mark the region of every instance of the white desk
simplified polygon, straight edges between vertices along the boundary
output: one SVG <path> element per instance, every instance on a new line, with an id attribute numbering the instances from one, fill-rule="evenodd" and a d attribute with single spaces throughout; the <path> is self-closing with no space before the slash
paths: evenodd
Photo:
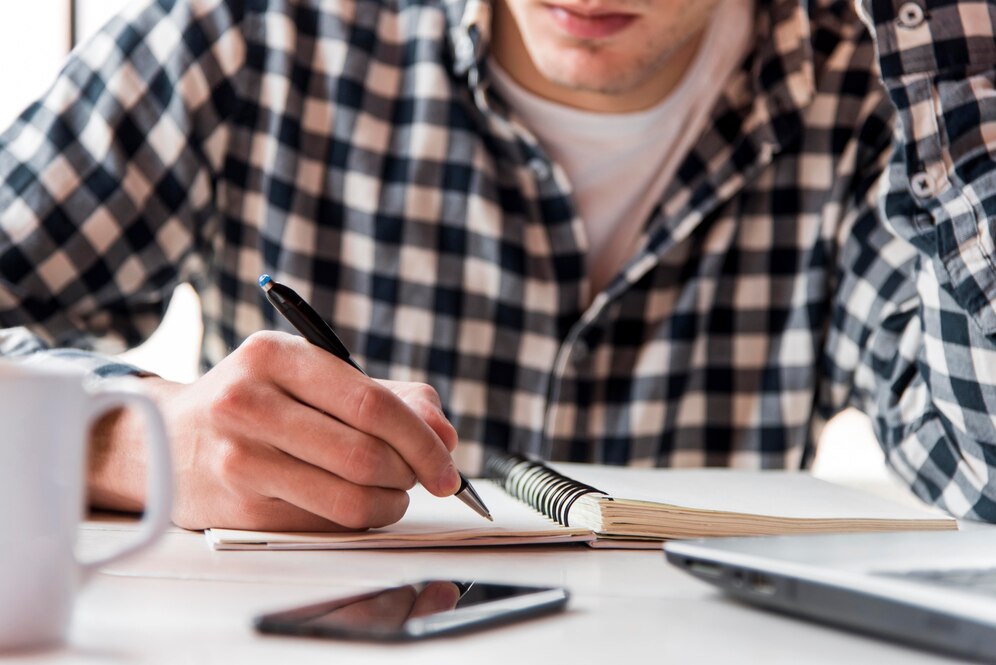
<path id="1" fill-rule="evenodd" d="M 591 550 L 583 546 L 432 550 L 325 552 L 210 552 L 201 534 L 174 529 L 153 550 L 98 574 L 79 596 L 69 646 L 60 650 L 17 655 L 17 663 L 220 663 L 259 664 L 424 663 L 435 665 L 498 663 L 714 663 L 874 663 L 878 665 L 946 662 L 938 656 L 739 605 L 665 563 L 660 552 Z M 383 584 L 448 577 L 566 586 L 573 595 L 567 612 L 468 635 L 403 645 L 384 645 L 256 635 L 251 626 L 251 616 Z M 132 524 L 99 518 L 86 524 L 80 543 L 83 555 L 94 555 L 132 536 Z"/>

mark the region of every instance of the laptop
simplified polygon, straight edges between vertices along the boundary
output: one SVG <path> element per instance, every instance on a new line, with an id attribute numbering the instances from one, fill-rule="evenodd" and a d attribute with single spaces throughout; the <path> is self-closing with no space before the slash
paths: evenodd
<path id="1" fill-rule="evenodd" d="M 759 606 L 923 647 L 974 659 L 996 660 L 996 527 L 970 525 L 961 531 L 730 538 L 666 542 L 665 555 L 669 562 L 741 600 Z"/>

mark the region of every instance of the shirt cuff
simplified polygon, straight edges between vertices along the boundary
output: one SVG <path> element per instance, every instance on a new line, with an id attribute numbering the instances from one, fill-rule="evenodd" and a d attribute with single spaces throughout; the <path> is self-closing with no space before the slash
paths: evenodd
<path id="1" fill-rule="evenodd" d="M 6 359 L 30 365 L 79 373 L 94 381 L 115 377 L 128 376 L 144 377 L 155 375 L 114 357 L 84 350 L 69 348 L 50 348 L 39 338 L 31 333 L 25 328 L 0 329 L 0 355 Z"/>

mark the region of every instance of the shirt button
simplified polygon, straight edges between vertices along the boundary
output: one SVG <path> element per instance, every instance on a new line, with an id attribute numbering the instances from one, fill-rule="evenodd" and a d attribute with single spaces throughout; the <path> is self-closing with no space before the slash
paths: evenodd
<path id="1" fill-rule="evenodd" d="M 532 171 L 536 178 L 542 181 L 547 180 L 551 174 L 550 166 L 542 159 L 537 157 L 530 160 L 527 167 Z"/>
<path id="2" fill-rule="evenodd" d="M 908 29 L 913 29 L 918 27 L 924 23 L 925 17 L 923 8 L 915 2 L 906 2 L 899 8 L 898 17 L 898 24 L 902 27 Z"/>
<path id="3" fill-rule="evenodd" d="M 926 198 L 934 194 L 935 187 L 935 183 L 933 178 L 926 172 L 918 172 L 911 177 L 910 182 L 911 188 L 914 195 L 919 198 Z"/>

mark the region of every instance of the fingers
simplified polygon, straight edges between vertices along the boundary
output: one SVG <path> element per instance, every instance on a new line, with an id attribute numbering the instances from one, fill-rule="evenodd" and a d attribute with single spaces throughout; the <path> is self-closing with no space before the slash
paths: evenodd
<path id="1" fill-rule="evenodd" d="M 453 493 L 461 483 L 448 452 L 456 445 L 456 433 L 441 411 L 439 397 L 429 386 L 409 383 L 382 385 L 301 338 L 281 333 L 262 333 L 252 337 L 198 381 L 180 388 L 163 400 L 163 409 L 176 433 L 174 451 L 178 472 L 178 509 L 173 512 L 176 523 L 193 528 L 212 526 L 282 530 L 327 530 L 362 529 L 389 525 L 402 517 L 408 505 L 407 492 L 417 479 L 431 492 L 441 497 Z"/>
<path id="2" fill-rule="evenodd" d="M 242 418 L 255 439 L 266 442 L 296 458 L 355 484 L 403 490 L 411 489 L 415 483 L 415 475 L 396 450 L 382 440 L 353 428 L 328 415 L 301 403 L 278 391 L 250 390 L 242 397 L 229 399 L 240 402 L 229 409 L 233 418 Z"/>
<path id="3" fill-rule="evenodd" d="M 229 511 L 220 511 L 224 516 L 204 518 L 200 523 L 180 524 L 184 527 L 199 530 L 209 528 L 227 528 L 266 531 L 323 532 L 355 531 L 355 529 L 330 521 L 280 499 L 259 496 L 247 501 L 232 504 Z"/>
<path id="4" fill-rule="evenodd" d="M 397 451 L 427 489 L 438 496 L 452 495 L 459 487 L 460 481 L 448 450 L 434 431 L 399 398 L 387 388 L 373 381 L 368 380 L 361 384 L 348 385 L 344 382 L 335 387 L 329 396 L 333 402 L 328 405 L 334 415 L 352 427 L 359 429 L 385 441 Z"/>
<path id="5" fill-rule="evenodd" d="M 301 339 L 293 336 L 269 333 L 254 335 L 239 349 L 256 370 L 267 372 L 267 378 L 282 390 L 299 401 L 336 418 L 347 426 L 383 441 L 396 451 L 425 487 L 436 496 L 448 496 L 458 489 L 460 482 L 446 443 L 426 421 L 388 388 L 356 371 L 346 363 Z M 431 417 L 441 429 L 445 429 L 437 420 L 443 417 L 440 413 Z M 455 445 L 455 431 L 450 437 L 450 445 Z"/>
<path id="6" fill-rule="evenodd" d="M 328 523 L 316 522 L 321 530 L 343 527 L 350 529 L 378 528 L 396 522 L 405 514 L 409 499 L 408 494 L 402 490 L 354 484 L 326 471 L 266 445 L 235 444 L 229 443 L 217 473 L 235 492 L 244 494 L 246 489 L 253 490 L 260 498 L 245 500 L 247 510 L 260 522 L 278 522 L 283 525 L 288 517 L 299 522 L 304 519 L 278 503 L 268 502 L 262 499 L 278 499 L 294 508 L 308 512 Z M 284 531 L 289 527 L 280 526 Z"/>
<path id="7" fill-rule="evenodd" d="M 438 393 L 431 386 L 421 383 L 402 382 L 385 380 L 377 381 L 388 388 L 404 401 L 436 434 L 442 441 L 450 453 L 454 450 L 458 442 L 458 436 L 456 430 L 446 417 L 443 411 Z"/>

